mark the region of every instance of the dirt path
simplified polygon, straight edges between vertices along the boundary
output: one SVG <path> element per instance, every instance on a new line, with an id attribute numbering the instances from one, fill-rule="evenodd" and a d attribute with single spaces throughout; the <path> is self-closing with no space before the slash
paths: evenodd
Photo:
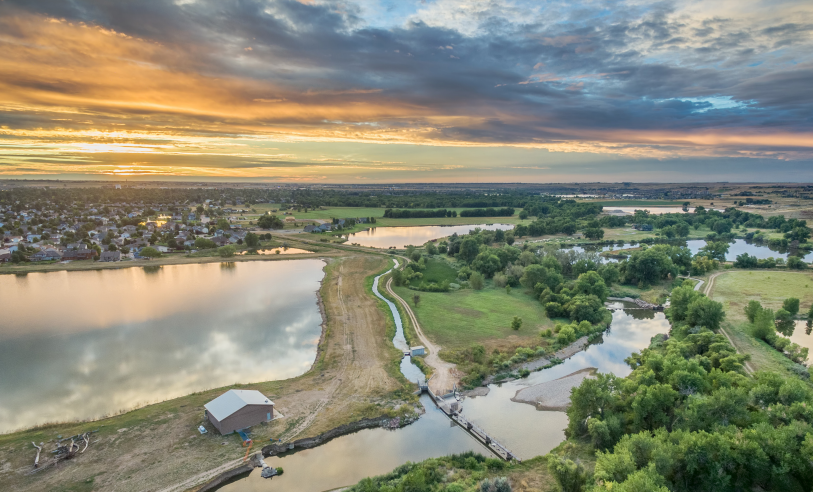
<path id="1" fill-rule="evenodd" d="M 392 279 L 390 276 L 386 281 L 385 289 L 389 294 L 399 302 L 406 312 L 412 324 L 419 339 L 429 353 L 423 361 L 433 369 L 433 375 L 429 382 L 430 389 L 436 394 L 440 395 L 448 393 L 452 391 L 454 384 L 458 381 L 456 368 L 455 364 L 442 360 L 438 355 L 441 347 L 435 344 L 429 340 L 424 333 L 414 313 L 406 301 L 396 294 L 392 288 Z"/>
<path id="2" fill-rule="evenodd" d="M 704 295 L 710 298 L 715 279 L 722 274 L 727 272 L 717 272 L 710 275 L 703 291 Z M 725 336 L 738 353 L 742 354 L 746 354 L 746 352 L 740 349 L 735 343 L 725 328 L 721 326 L 719 331 Z M 745 361 L 744 367 L 747 373 L 752 375 L 756 372 L 749 361 Z M 699 287 L 699 285 L 695 287 Z"/>

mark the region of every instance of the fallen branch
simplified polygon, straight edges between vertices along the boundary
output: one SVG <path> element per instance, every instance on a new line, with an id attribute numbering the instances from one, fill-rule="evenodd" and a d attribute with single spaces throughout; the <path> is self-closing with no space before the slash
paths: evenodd
<path id="1" fill-rule="evenodd" d="M 83 437 L 85 441 L 85 446 L 80 453 L 80 454 L 85 452 L 89 445 L 89 437 L 88 433 L 85 433 Z"/>
<path id="2" fill-rule="evenodd" d="M 37 445 L 33 442 L 32 441 L 32 445 L 37 448 L 37 452 L 36 457 L 34 463 L 34 467 L 37 468 L 39 467 L 39 463 L 40 455 L 42 448 L 42 447 Z"/>

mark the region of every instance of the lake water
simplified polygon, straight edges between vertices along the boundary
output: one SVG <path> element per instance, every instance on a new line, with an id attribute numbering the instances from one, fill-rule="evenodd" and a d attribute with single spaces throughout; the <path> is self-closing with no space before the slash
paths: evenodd
<path id="1" fill-rule="evenodd" d="M 421 246 L 428 241 L 456 234 L 460 235 L 467 234 L 476 228 L 487 230 L 508 230 L 513 229 L 514 225 L 506 224 L 480 224 L 475 225 L 429 226 L 385 227 L 376 227 L 347 236 L 349 244 L 356 243 L 362 246 L 372 246 L 378 248 L 388 248 L 393 247 L 401 249 L 409 245 Z"/>
<path id="2" fill-rule="evenodd" d="M 766 245 L 750 244 L 742 239 L 736 239 L 733 243 L 729 243 L 729 249 L 725 259 L 728 261 L 735 261 L 737 256 L 741 254 L 746 253 L 759 259 L 765 259 L 772 257 L 776 259 L 780 258 L 787 259 L 788 254 L 772 250 Z M 706 240 L 690 240 L 686 242 L 693 254 L 696 254 L 700 249 L 706 245 Z M 813 261 L 813 253 L 810 253 L 802 258 L 808 262 Z"/>
<path id="3" fill-rule="evenodd" d="M 648 206 L 622 207 L 618 207 L 610 205 L 605 205 L 603 208 L 603 212 L 620 211 L 632 216 L 636 210 L 647 210 L 652 215 L 659 215 L 669 213 L 694 213 L 694 208 L 688 208 L 688 212 L 684 211 L 682 207 L 670 207 L 656 206 L 652 207 Z"/>
<path id="4" fill-rule="evenodd" d="M 315 357 L 322 321 L 316 294 L 324 274 L 322 260 L 297 260 L 289 261 L 217 263 L 108 270 L 0 275 L 0 433 L 47 422 L 97 418 L 123 410 L 220 386 L 294 377 L 308 371 Z"/>
<path id="5" fill-rule="evenodd" d="M 407 461 L 415 462 L 434 457 L 474 450 L 490 457 L 492 453 L 438 410 L 427 395 L 420 399 L 427 413 L 416 422 L 399 430 L 370 429 L 337 438 L 317 448 L 264 459 L 269 466 L 283 468 L 286 472 L 280 477 L 263 479 L 259 468 L 219 488 L 221 492 L 299 491 L 320 492 L 354 484 L 366 477 L 384 474 Z M 602 343 L 595 344 L 555 367 L 531 374 L 527 379 L 489 386 L 489 395 L 473 398 L 465 398 L 462 403 L 464 416 L 478 425 L 523 459 L 545 454 L 563 441 L 568 418 L 564 412 L 538 411 L 534 406 L 509 400 L 522 388 L 561 377 L 584 368 L 594 367 L 603 372 L 612 372 L 620 376 L 627 376 L 632 370 L 622 361 L 632 353 L 648 346 L 652 335 L 669 332 L 669 324 L 662 313 L 640 310 L 614 311 L 611 331 L 604 335 Z M 397 332 L 394 341 L 398 347 L 406 343 Z M 414 369 L 408 369 L 407 378 L 414 378 Z M 395 310 L 396 326 L 401 327 L 400 320 Z M 402 370 L 409 359 L 405 357 Z"/>

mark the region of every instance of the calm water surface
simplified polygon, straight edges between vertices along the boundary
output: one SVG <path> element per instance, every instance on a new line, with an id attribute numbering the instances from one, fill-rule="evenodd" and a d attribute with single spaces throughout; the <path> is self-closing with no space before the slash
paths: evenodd
<path id="1" fill-rule="evenodd" d="M 285 474 L 269 480 L 261 478 L 259 468 L 219 489 L 223 492 L 249 492 L 293 490 L 311 492 L 330 490 L 356 483 L 365 477 L 385 474 L 403 463 L 472 450 L 490 456 L 490 452 L 439 411 L 426 395 L 420 399 L 427 413 L 416 422 L 399 430 L 372 429 L 337 438 L 322 446 L 288 455 L 266 458 L 267 465 L 284 468 Z M 669 331 L 669 324 L 662 313 L 638 310 L 614 311 L 611 331 L 604 335 L 603 343 L 593 345 L 554 368 L 534 373 L 527 379 L 491 386 L 488 396 L 463 399 L 464 416 L 483 428 L 523 459 L 547 453 L 563 440 L 568 418 L 564 412 L 537 411 L 534 406 L 509 400 L 522 388 L 558 378 L 588 367 L 625 376 L 632 370 L 622 361 L 632 353 L 648 346 L 651 336 Z M 396 334 L 396 346 L 407 343 Z M 415 377 L 412 368 L 406 377 Z M 400 328 L 400 319 L 396 316 L 396 324 Z M 402 370 L 409 359 L 405 357 Z"/>
<path id="2" fill-rule="evenodd" d="M 348 242 L 360 244 L 362 246 L 371 246 L 379 248 L 387 248 L 391 247 L 402 248 L 408 245 L 420 246 L 431 240 L 449 236 L 455 233 L 459 235 L 467 234 L 476 228 L 487 230 L 508 230 L 513 229 L 514 225 L 506 224 L 473 225 L 431 226 L 385 227 L 377 227 L 349 235 Z"/>
<path id="3" fill-rule="evenodd" d="M 663 313 L 645 310 L 614 311 L 610 331 L 603 336 L 603 342 L 589 346 L 586 350 L 578 353 L 561 364 L 545 370 L 531 373 L 530 377 L 498 385 L 489 385 L 490 392 L 486 397 L 467 398 L 463 403 L 465 417 L 479 425 L 523 459 L 545 454 L 558 445 L 564 438 L 564 430 L 567 425 L 567 418 L 565 412 L 539 411 L 532 405 L 510 401 L 520 389 L 553 380 L 583 369 L 593 367 L 604 373 L 611 373 L 624 377 L 631 372 L 624 359 L 648 346 L 652 337 L 660 333 L 668 333 L 670 325 Z"/>
<path id="4" fill-rule="evenodd" d="M 744 253 L 755 256 L 759 259 L 765 259 L 772 257 L 776 259 L 780 258 L 787 259 L 788 254 L 772 250 L 766 245 L 749 244 L 744 239 L 736 239 L 733 243 L 729 243 L 729 250 L 726 256 L 726 261 L 735 261 L 737 256 Z M 700 249 L 706 245 L 706 240 L 690 240 L 686 242 L 693 254 L 696 254 Z M 803 257 L 806 262 L 813 261 L 813 253 L 810 253 Z"/>
<path id="5" fill-rule="evenodd" d="M 314 360 L 322 321 L 315 297 L 324 273 L 322 260 L 296 260 L 292 261 L 218 263 L 74 272 L 33 273 L 25 275 L 0 275 L 0 433 L 45 422 L 95 418 L 134 407 L 224 385 L 294 377 L 307 371 Z"/>

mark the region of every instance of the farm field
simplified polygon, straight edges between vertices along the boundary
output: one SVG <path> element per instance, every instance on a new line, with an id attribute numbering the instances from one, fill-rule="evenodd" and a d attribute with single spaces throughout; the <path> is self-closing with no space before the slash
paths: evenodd
<path id="1" fill-rule="evenodd" d="M 441 346 L 450 350 L 464 348 L 476 343 L 481 343 L 489 347 L 503 345 L 502 342 L 517 343 L 530 338 L 538 338 L 540 330 L 553 327 L 553 323 L 548 319 L 541 304 L 518 288 L 508 295 L 504 289 L 496 288 L 490 285 L 480 291 L 467 289 L 446 293 L 419 292 L 403 287 L 394 288 L 398 295 L 409 301 L 424 331 L 429 338 Z M 511 323 L 514 316 L 519 316 L 523 321 L 522 329 L 516 331 L 512 330 Z M 413 294 L 420 294 L 420 302 L 416 309 L 412 301 Z"/>

